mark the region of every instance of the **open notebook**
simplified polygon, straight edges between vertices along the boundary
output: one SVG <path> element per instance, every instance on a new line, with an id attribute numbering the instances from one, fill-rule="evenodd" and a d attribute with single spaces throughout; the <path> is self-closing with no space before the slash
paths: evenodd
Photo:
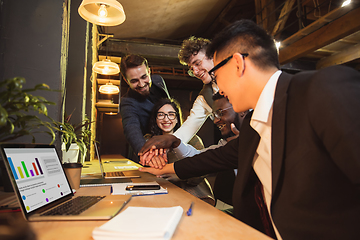
<path id="1" fill-rule="evenodd" d="M 2 156 L 13 187 L 22 212 L 25 218 L 30 221 L 67 220 L 92 220 L 109 219 L 116 215 L 131 198 L 130 196 L 81 196 L 75 197 L 62 167 L 61 162 L 53 145 L 33 144 L 0 144 Z"/>

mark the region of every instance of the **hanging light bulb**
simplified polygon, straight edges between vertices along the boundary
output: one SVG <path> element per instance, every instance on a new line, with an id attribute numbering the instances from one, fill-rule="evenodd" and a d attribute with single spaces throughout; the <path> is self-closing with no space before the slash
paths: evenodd
<path id="1" fill-rule="evenodd" d="M 117 74 L 120 72 L 120 68 L 119 68 L 118 64 L 115 63 L 110 61 L 109 59 L 104 59 L 104 60 L 96 62 L 93 66 L 93 71 L 100 74 L 107 75 L 112 75 Z"/>
<path id="2" fill-rule="evenodd" d="M 103 69 L 103 73 L 106 75 L 111 71 L 109 67 L 110 66 L 105 65 Z"/>
<path id="3" fill-rule="evenodd" d="M 107 6 L 104 4 L 100 4 L 100 7 L 98 11 L 98 16 L 102 18 L 104 18 L 108 16 L 108 13 L 106 9 Z"/>
<path id="4" fill-rule="evenodd" d="M 79 15 L 85 20 L 94 24 L 105 26 L 115 26 L 123 23 L 126 18 L 124 10 L 121 4 L 116 0 L 83 0 L 78 9 Z"/>
<path id="5" fill-rule="evenodd" d="M 114 85 L 110 82 L 104 85 L 100 86 L 99 91 L 100 93 L 109 94 L 115 94 L 119 93 L 119 87 Z"/>

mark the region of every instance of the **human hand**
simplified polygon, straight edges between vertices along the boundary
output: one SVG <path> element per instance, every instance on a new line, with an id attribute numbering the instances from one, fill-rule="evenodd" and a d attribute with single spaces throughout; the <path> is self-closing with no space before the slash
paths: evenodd
<path id="1" fill-rule="evenodd" d="M 157 149 L 156 146 L 152 146 L 148 151 L 142 154 L 138 154 L 140 155 L 140 161 L 139 163 L 144 166 L 150 165 L 151 167 L 150 163 L 155 156 L 161 155 L 165 162 L 167 162 L 167 151 L 169 150 L 163 149 Z M 156 161 L 155 159 L 154 161 Z"/>
<path id="2" fill-rule="evenodd" d="M 232 132 L 236 135 L 231 137 L 230 137 L 226 139 L 227 141 L 228 142 L 238 137 L 240 132 L 239 131 L 236 127 L 234 123 L 231 123 L 231 128 Z"/>
<path id="3" fill-rule="evenodd" d="M 154 155 L 151 159 L 147 164 L 148 165 L 151 167 L 158 169 L 161 169 L 166 165 L 167 161 L 167 153 L 165 152 L 159 155 Z"/>
<path id="4" fill-rule="evenodd" d="M 164 149 L 175 148 L 180 145 L 181 141 L 181 140 L 171 134 L 163 134 L 165 135 L 160 135 L 154 136 L 147 141 L 144 145 L 139 152 L 139 156 L 140 155 L 146 152 L 155 146 L 155 148 L 160 149 Z"/>
<path id="5" fill-rule="evenodd" d="M 158 169 L 150 167 L 142 167 L 138 169 L 138 170 L 142 172 L 146 172 L 150 173 L 159 177 L 162 175 L 169 174 L 175 174 L 174 165 L 173 163 L 169 164 L 166 164 L 162 169 Z"/>

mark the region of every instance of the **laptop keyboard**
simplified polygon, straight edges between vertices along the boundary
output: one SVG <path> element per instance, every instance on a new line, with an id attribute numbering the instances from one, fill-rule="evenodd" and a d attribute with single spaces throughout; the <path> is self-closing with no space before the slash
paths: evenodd
<path id="1" fill-rule="evenodd" d="M 62 204 L 55 208 L 45 213 L 41 214 L 43 216 L 65 215 L 78 215 L 92 206 L 98 202 L 106 196 L 79 196 L 75 198 L 74 198 L 67 202 L 63 204 Z"/>
<path id="2" fill-rule="evenodd" d="M 125 176 L 124 173 L 119 171 L 120 172 L 106 172 L 106 176 L 109 177 L 118 177 Z"/>

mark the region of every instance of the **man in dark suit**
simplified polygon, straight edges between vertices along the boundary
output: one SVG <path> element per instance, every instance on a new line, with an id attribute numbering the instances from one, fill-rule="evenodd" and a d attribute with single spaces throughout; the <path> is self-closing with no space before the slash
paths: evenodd
<path id="1" fill-rule="evenodd" d="M 158 75 L 150 75 L 150 71 L 147 60 L 141 56 L 137 55 L 128 55 L 122 58 L 120 66 L 123 77 L 126 82 L 130 87 L 125 95 L 120 99 L 120 109 L 125 137 L 134 151 L 135 155 L 131 157 L 133 160 L 138 161 L 137 154 L 146 141 L 143 136 L 147 133 L 149 133 L 148 126 L 151 111 L 155 103 L 162 98 L 170 98 L 164 79 Z"/>
<path id="2" fill-rule="evenodd" d="M 223 147 L 165 166 L 162 170 L 154 169 L 142 169 L 159 175 L 165 172 L 175 172 L 181 179 L 232 168 L 239 168 L 234 187 L 233 196 L 234 214 L 236 218 L 265 233 L 271 234 L 269 227 L 273 227 L 277 239 L 360 239 L 358 228 L 360 224 L 360 151 L 359 145 L 360 138 L 360 73 L 352 69 L 340 66 L 331 67 L 317 71 L 303 72 L 293 75 L 279 71 L 278 55 L 273 40 L 265 31 L 249 20 L 240 20 L 228 26 L 213 39 L 208 54 L 214 54 L 215 67 L 211 70 L 223 95 L 228 97 L 235 111 L 239 112 L 249 109 L 254 109 L 253 113 L 247 115 L 240 130 L 240 136 Z M 158 148 L 175 147 L 176 143 L 157 143 Z M 261 201 L 257 201 L 260 192 L 264 199 L 265 208 L 261 207 Z M 150 141 L 141 152 L 152 146 Z M 270 217 L 270 222 L 265 221 L 267 212 Z"/>

